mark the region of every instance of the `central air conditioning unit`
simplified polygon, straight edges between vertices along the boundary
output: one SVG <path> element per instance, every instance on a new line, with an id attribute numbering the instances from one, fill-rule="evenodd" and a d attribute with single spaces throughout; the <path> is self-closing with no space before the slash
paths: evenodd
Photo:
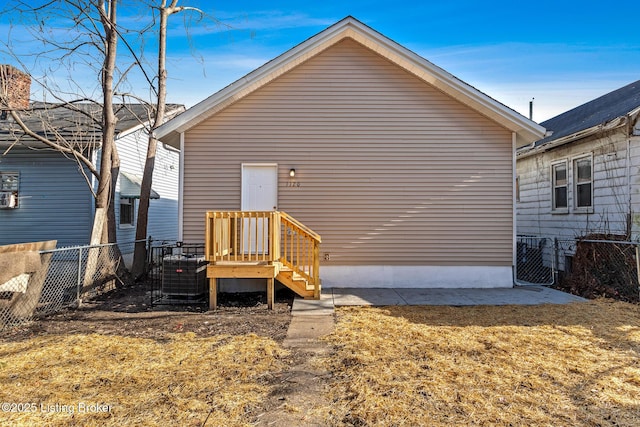
<path id="1" fill-rule="evenodd" d="M 207 291 L 206 271 L 208 263 L 203 255 L 168 255 L 163 258 L 162 281 L 162 293 L 167 296 L 184 297 L 199 297 L 204 295 Z"/>

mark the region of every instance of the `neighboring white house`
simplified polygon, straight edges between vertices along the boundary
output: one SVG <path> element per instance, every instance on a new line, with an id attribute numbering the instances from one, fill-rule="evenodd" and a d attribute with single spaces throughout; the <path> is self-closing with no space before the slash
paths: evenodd
<path id="1" fill-rule="evenodd" d="M 566 239 L 573 239 L 594 234 L 617 235 L 636 240 L 640 237 L 640 123 L 638 118 L 640 111 L 640 80 L 541 123 L 551 135 L 532 144 L 521 147 L 517 150 L 517 234 L 522 235 Z M 560 254 L 560 269 L 563 270 L 564 257 Z"/>
<path id="2" fill-rule="evenodd" d="M 320 275 L 323 287 L 350 286 L 373 287 L 509 287 L 513 286 L 515 148 L 542 138 L 545 129 L 350 16 L 307 40 L 161 126 L 156 136 L 181 150 L 180 237 L 189 243 L 205 241 L 205 211 L 278 210 L 287 212 L 322 236 Z"/>
<path id="3" fill-rule="evenodd" d="M 94 200 L 89 186 L 96 187 L 95 178 L 69 155 L 55 151 L 21 132 L 10 116 L 0 118 L 0 245 L 35 241 L 58 240 L 58 247 L 89 244 L 94 214 Z M 115 197 L 118 243 L 134 242 L 140 184 L 146 157 L 148 138 L 143 124 L 149 117 L 145 107 L 141 105 L 117 106 L 116 144 L 121 162 Z M 97 123 L 87 117 L 100 117 L 98 107 L 88 104 L 77 105 L 83 112 L 76 112 L 63 108 L 55 108 L 43 103 L 31 103 L 29 109 L 21 114 L 31 129 L 37 133 L 56 137 L 82 149 L 85 156 L 96 162 L 100 156 L 100 132 Z M 150 204 L 148 234 L 158 239 L 175 240 L 177 236 L 179 163 L 179 153 L 175 148 L 159 144 L 154 170 L 152 200 Z M 120 247 L 126 260 L 133 251 L 133 244 L 125 244 Z M 169 117 L 185 109 L 180 105 L 168 105 Z"/>

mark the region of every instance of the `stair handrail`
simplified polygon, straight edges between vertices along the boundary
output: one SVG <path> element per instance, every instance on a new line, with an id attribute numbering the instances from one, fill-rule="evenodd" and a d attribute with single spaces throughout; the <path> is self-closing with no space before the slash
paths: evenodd
<path id="1" fill-rule="evenodd" d="M 319 299 L 320 291 L 320 277 L 319 273 L 320 259 L 319 248 L 321 241 L 321 236 L 317 233 L 290 215 L 284 212 L 279 212 L 279 217 L 281 222 L 284 227 L 282 238 L 284 248 L 280 256 L 280 262 L 292 269 L 296 273 L 303 277 L 305 277 L 314 288 L 314 297 Z M 287 249 L 287 245 L 289 241 L 288 237 L 287 229 L 295 231 L 302 236 L 302 238 L 306 239 L 311 247 L 311 259 L 306 262 L 301 263 L 299 259 L 295 263 L 289 252 L 293 252 L 293 247 Z M 293 245 L 293 240 L 291 240 L 291 245 Z M 309 267 L 307 271 L 304 267 Z M 299 252 L 295 253 L 299 256 Z"/>
<path id="2" fill-rule="evenodd" d="M 321 243 L 321 236 L 314 231 L 310 228 L 295 218 L 283 211 L 279 211 L 280 216 L 297 227 L 301 230 L 319 243 Z"/>

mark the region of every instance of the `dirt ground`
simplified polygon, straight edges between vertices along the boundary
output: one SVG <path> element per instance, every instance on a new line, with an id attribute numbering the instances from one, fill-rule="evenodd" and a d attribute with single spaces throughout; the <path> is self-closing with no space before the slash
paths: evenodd
<path id="1" fill-rule="evenodd" d="M 180 304 L 166 305 L 152 304 L 149 287 L 142 285 L 121 289 L 117 289 L 82 303 L 81 307 L 70 309 L 23 326 L 3 331 L 4 340 L 18 340 L 28 338 L 34 335 L 88 333 L 111 334 L 158 339 L 169 333 L 184 332 L 192 332 L 199 336 L 211 336 L 223 334 L 236 336 L 251 333 L 270 338 L 280 343 L 285 339 L 290 319 L 290 313 L 294 294 L 285 289 L 277 292 L 273 310 L 267 310 L 265 293 L 219 294 L 219 309 L 209 313 L 205 304 Z"/>
<path id="2" fill-rule="evenodd" d="M 112 291 L 82 303 L 81 307 L 68 310 L 36 320 L 28 324 L 3 331 L 2 341 L 6 342 L 27 340 L 35 337 L 51 335 L 95 334 L 124 336 L 162 341 L 175 333 L 194 333 L 200 337 L 223 335 L 238 336 L 252 334 L 271 339 L 281 345 L 284 343 L 291 320 L 291 310 L 294 294 L 286 289 L 277 291 L 273 310 L 267 310 L 265 293 L 218 294 L 218 310 L 209 312 L 206 303 L 165 305 L 152 304 L 150 291 L 144 286 L 137 286 Z M 319 379 L 326 376 L 326 372 L 318 371 L 312 363 L 315 353 L 306 348 L 288 348 L 285 363 L 289 368 L 261 380 L 271 387 L 271 394 L 247 415 L 253 425 L 284 426 L 301 423 L 308 425 L 323 425 L 312 409 L 325 402 L 318 398 L 322 388 Z"/>

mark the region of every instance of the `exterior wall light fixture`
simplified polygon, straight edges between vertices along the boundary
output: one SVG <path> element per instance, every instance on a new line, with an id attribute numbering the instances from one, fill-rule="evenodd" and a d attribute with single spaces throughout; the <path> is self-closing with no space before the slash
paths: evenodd
<path id="1" fill-rule="evenodd" d="M 291 168 L 289 172 L 289 176 L 293 178 L 296 174 L 296 170 L 293 168 Z"/>

